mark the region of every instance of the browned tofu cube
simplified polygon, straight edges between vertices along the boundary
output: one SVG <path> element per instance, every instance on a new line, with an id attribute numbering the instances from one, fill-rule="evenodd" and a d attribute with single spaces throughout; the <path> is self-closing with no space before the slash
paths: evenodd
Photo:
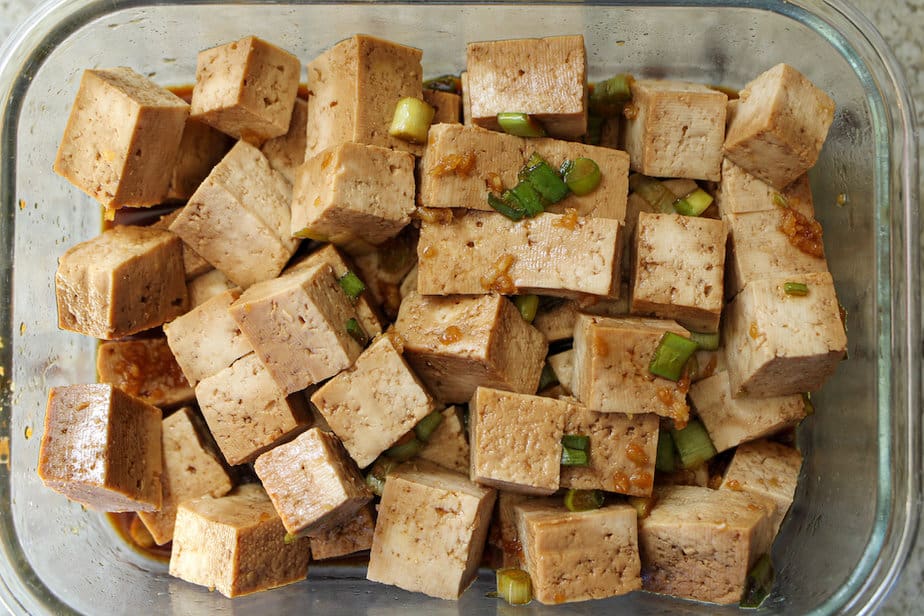
<path id="1" fill-rule="evenodd" d="M 162 545 L 173 540 L 178 504 L 207 495 L 215 497 L 223 496 L 233 488 L 233 483 L 227 471 L 212 448 L 211 439 L 205 426 L 190 407 L 184 407 L 162 421 L 163 473 L 162 479 L 163 491 L 162 508 L 156 512 L 139 512 L 138 516 L 158 545 Z"/>
<path id="2" fill-rule="evenodd" d="M 296 170 L 305 162 L 305 157 L 307 133 L 307 101 L 299 98 L 295 102 L 289 127 L 288 132 L 281 136 L 268 140 L 261 146 L 261 150 L 273 169 L 279 173 L 291 184 L 295 184 Z"/>
<path id="3" fill-rule="evenodd" d="M 422 98 L 422 71 L 420 50 L 366 35 L 356 35 L 337 44 L 308 64 L 307 87 L 312 94 L 308 101 L 308 131 L 306 159 L 326 149 L 345 142 L 361 143 L 420 153 L 420 146 L 389 136 L 389 130 L 397 102 L 404 97 Z"/>
<path id="4" fill-rule="evenodd" d="M 187 200 L 231 148 L 235 142 L 229 136 L 204 123 L 189 117 L 185 124 L 176 160 L 174 164 L 167 198 L 171 200 Z"/>
<path id="5" fill-rule="evenodd" d="M 632 170 L 649 176 L 708 180 L 717 181 L 721 179 L 727 95 L 704 85 L 677 81 L 638 79 L 631 86 L 632 98 L 626 118 L 623 140 L 625 149 L 630 157 Z"/>
<path id="6" fill-rule="evenodd" d="M 190 310 L 199 306 L 215 296 L 229 290 L 237 288 L 237 286 L 232 282 L 219 270 L 212 269 L 208 272 L 188 281 L 187 286 L 189 297 L 189 304 Z"/>
<path id="7" fill-rule="evenodd" d="M 522 39 L 468 43 L 466 64 L 473 124 L 494 130 L 500 130 L 496 114 L 504 112 L 523 112 L 534 116 L 553 137 L 578 138 L 587 132 L 587 106 L 586 83 L 587 61 L 583 35 L 531 39 Z"/>
<path id="8" fill-rule="evenodd" d="M 179 506 L 169 568 L 170 574 L 186 581 L 213 589 L 228 597 L 240 596 L 274 588 L 302 580 L 307 576 L 310 554 L 310 544 L 308 538 L 286 541 L 286 531 L 271 502 L 259 484 L 245 484 L 232 493 L 219 498 L 206 496 L 186 502 Z"/>
<path id="9" fill-rule="evenodd" d="M 197 398 L 203 415 L 214 438 L 226 461 L 231 465 L 237 465 L 253 461 L 262 453 L 300 433 L 311 425 L 311 414 L 304 396 L 298 394 L 287 396 L 280 390 L 256 356 L 251 353 L 234 362 L 231 366 L 201 381 L 196 388 Z"/>
<path id="10" fill-rule="evenodd" d="M 184 274 L 187 281 L 202 275 L 214 269 L 212 265 L 202 257 L 190 246 L 183 242 L 182 247 Z M 164 230 L 168 230 L 173 221 L 182 213 L 182 207 L 172 212 L 163 216 L 157 221 L 149 226 L 152 228 Z M 210 166 L 206 174 L 212 169 Z"/>
<path id="11" fill-rule="evenodd" d="M 642 587 L 638 539 L 635 508 L 625 504 L 614 504 L 590 511 L 572 512 L 566 508 L 560 498 L 527 500 L 514 506 L 525 568 L 529 574 L 535 599 L 544 604 L 555 604 L 605 598 L 625 594 Z"/>
<path id="12" fill-rule="evenodd" d="M 166 231 L 134 226 L 118 226 L 67 250 L 59 260 L 55 280 L 59 328 L 106 340 L 125 337 L 159 325 L 187 311 L 188 299 L 183 268 L 181 243 L 177 237 Z"/>
<path id="13" fill-rule="evenodd" d="M 789 207 L 809 218 L 814 218 L 813 199 L 807 173 L 803 174 L 780 191 L 752 175 L 726 158 L 722 164 L 722 178 L 714 194 L 716 207 L 724 218 L 733 213 L 757 212 Z"/>
<path id="14" fill-rule="evenodd" d="M 427 460 L 454 471 L 467 474 L 469 470 L 470 460 L 470 447 L 466 436 L 466 432 L 457 407 L 452 406 L 441 412 L 443 418 L 419 452 L 418 457 Z"/>
<path id="15" fill-rule="evenodd" d="M 77 502 L 99 511 L 157 511 L 162 505 L 162 470 L 161 419 L 160 410 L 107 384 L 54 387 L 49 394 L 37 471 L 45 486 Z"/>
<path id="16" fill-rule="evenodd" d="M 136 397 L 153 406 L 162 407 L 170 407 L 193 402 L 195 398 L 194 392 L 182 371 L 169 347 L 164 337 L 104 342 L 98 346 L 96 367 L 99 382 L 113 385 L 128 394 Z"/>
<path id="17" fill-rule="evenodd" d="M 424 101 L 434 108 L 434 116 L 431 124 L 449 123 L 453 123 L 457 124 L 461 123 L 462 111 L 462 99 L 460 95 L 452 92 L 439 91 L 430 89 L 424 89 L 422 93 Z"/>
<path id="18" fill-rule="evenodd" d="M 233 137 L 259 143 L 267 139 L 284 135 L 288 131 L 298 88 L 301 66 L 299 59 L 290 53 L 254 36 L 248 37 L 199 52 L 197 60 L 196 77 L 191 106 L 192 117 L 204 122 Z"/>
<path id="19" fill-rule="evenodd" d="M 110 210 L 125 206 L 144 207 L 161 203 L 167 194 L 189 107 L 182 99 L 128 68 L 85 70 L 54 164 L 54 170 Z"/>
<path id="20" fill-rule="evenodd" d="M 444 599 L 457 599 L 475 578 L 484 548 L 496 491 L 473 484 L 464 476 L 426 461 L 411 461 L 390 473 L 384 489 L 377 520 L 367 574 L 369 580 L 397 586 L 406 590 Z"/>
<path id="21" fill-rule="evenodd" d="M 344 556 L 371 549 L 375 523 L 371 504 L 361 508 L 352 519 L 341 525 L 311 536 L 311 554 L 313 560 L 325 560 Z"/>

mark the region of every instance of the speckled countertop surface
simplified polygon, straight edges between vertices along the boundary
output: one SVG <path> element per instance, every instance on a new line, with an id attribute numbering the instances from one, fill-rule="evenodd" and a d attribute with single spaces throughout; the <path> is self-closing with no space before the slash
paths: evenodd
<path id="1" fill-rule="evenodd" d="M 924 0 L 853 0 L 853 4 L 869 16 L 891 46 L 901 64 L 915 100 L 918 125 L 918 143 L 919 159 L 923 160 L 921 144 L 924 140 Z M 903 575 L 882 608 L 881 613 L 891 616 L 922 613 L 922 601 L 924 594 L 924 533 L 921 533 Z M 40 2 L 36 0 L 0 0 L 0 43 L 4 42 L 14 28 L 18 26 Z M 920 194 L 924 196 L 924 173 L 919 180 Z"/>

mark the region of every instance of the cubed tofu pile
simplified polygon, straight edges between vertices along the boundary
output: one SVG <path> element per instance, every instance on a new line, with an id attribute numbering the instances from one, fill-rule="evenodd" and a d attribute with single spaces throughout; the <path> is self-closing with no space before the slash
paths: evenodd
<path id="1" fill-rule="evenodd" d="M 299 94 L 302 59 L 254 36 L 201 51 L 189 101 L 128 68 L 85 70 L 54 169 L 101 204 L 114 225 L 61 255 L 55 280 L 60 328 L 102 340 L 97 359 L 99 383 L 54 387 L 49 394 L 38 472 L 46 486 L 97 511 L 135 512 L 157 545 L 170 545 L 170 574 L 233 598 L 306 578 L 309 563 L 369 551 L 367 579 L 444 599 L 459 599 L 485 563 L 521 568 L 529 575 L 533 598 L 547 605 L 612 597 L 641 589 L 701 601 L 736 604 L 745 596 L 749 571 L 769 550 L 795 495 L 802 457 L 786 440 L 808 411 L 807 394 L 820 388 L 846 353 L 845 332 L 806 173 L 815 164 L 833 118 L 834 102 L 800 73 L 781 63 L 758 76 L 735 97 L 703 84 L 629 77 L 624 94 L 600 111 L 582 35 L 470 43 L 462 76 L 425 82 L 422 50 L 359 34 L 309 60 L 304 99 Z M 394 129 L 402 104 L 429 111 L 424 140 Z M 122 223 L 121 210 L 164 204 L 174 209 L 145 227 Z M 513 216 L 509 193 L 523 184 L 541 196 L 539 211 Z M 673 377 L 656 366 L 673 339 L 686 350 Z M 531 183 L 538 164 L 565 191 L 554 200 Z M 570 172 L 589 159 L 600 172 L 590 186 L 571 184 Z M 533 133 L 528 136 L 505 123 L 511 113 Z"/>

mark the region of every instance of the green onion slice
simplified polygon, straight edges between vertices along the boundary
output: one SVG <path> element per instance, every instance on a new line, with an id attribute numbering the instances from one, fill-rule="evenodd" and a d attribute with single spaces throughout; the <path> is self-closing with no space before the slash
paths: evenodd
<path id="1" fill-rule="evenodd" d="M 589 490 L 569 489 L 566 493 L 564 499 L 564 504 L 569 511 L 576 512 L 586 511 L 598 509 L 602 507 L 604 502 L 604 495 L 602 491 L 596 490 Z"/>
<path id="2" fill-rule="evenodd" d="M 559 379 L 550 364 L 546 363 L 543 368 L 539 382 L 538 391 L 541 391 L 552 385 L 559 383 Z"/>
<path id="3" fill-rule="evenodd" d="M 686 427 L 682 430 L 671 430 L 671 435 L 680 457 L 683 468 L 688 469 L 693 468 L 714 457 L 717 453 L 708 433 L 702 423 L 697 418 L 689 421 Z"/>
<path id="4" fill-rule="evenodd" d="M 772 202 L 778 207 L 785 208 L 789 208 L 789 201 L 787 197 L 780 193 L 775 192 L 772 196 Z"/>
<path id="5" fill-rule="evenodd" d="M 646 518 L 650 515 L 651 511 L 655 504 L 655 499 L 651 497 L 627 497 L 627 503 L 637 510 L 637 519 L 641 520 Z"/>
<path id="6" fill-rule="evenodd" d="M 487 198 L 488 203 L 495 211 L 514 221 L 520 221 L 525 217 L 525 213 L 518 205 L 512 205 L 505 199 L 496 197 L 494 194 L 489 194 Z M 505 196 L 509 196 L 509 191 L 505 191 Z"/>
<path id="7" fill-rule="evenodd" d="M 563 447 L 560 462 L 561 466 L 588 466 L 589 462 L 589 457 L 588 452 L 580 449 L 575 449 L 567 447 Z"/>
<path id="8" fill-rule="evenodd" d="M 338 283 L 348 297 L 353 301 L 357 300 L 366 288 L 363 282 L 356 274 L 351 271 L 348 271 L 338 279 Z"/>
<path id="9" fill-rule="evenodd" d="M 649 364 L 649 371 L 653 374 L 671 380 L 676 381 L 680 379 L 685 365 L 698 347 L 697 343 L 689 339 L 670 332 L 665 332 L 661 339 Z"/>
<path id="10" fill-rule="evenodd" d="M 410 459 L 418 454 L 424 444 L 418 438 L 414 437 L 404 442 L 394 445 L 386 450 L 383 454 L 396 461 L 402 462 Z"/>
<path id="11" fill-rule="evenodd" d="M 713 197 L 701 188 L 697 188 L 681 198 L 674 201 L 673 206 L 674 210 L 681 215 L 690 216 L 699 216 L 713 203 Z"/>
<path id="12" fill-rule="evenodd" d="M 639 174 L 633 174 L 629 179 L 629 183 L 630 189 L 641 197 L 646 201 L 657 211 L 661 213 L 668 213 L 672 214 L 677 213 L 673 205 L 676 199 L 675 195 L 661 182 L 656 179 Z"/>
<path id="13" fill-rule="evenodd" d="M 623 105 L 632 98 L 631 89 L 634 79 L 631 74 L 617 74 L 609 79 L 595 83 L 589 98 L 589 108 L 592 113 L 605 116 L 617 116 L 622 113 Z"/>
<path id="14" fill-rule="evenodd" d="M 718 349 L 720 344 L 720 333 L 712 333 L 690 332 L 690 339 L 696 343 L 700 349 L 714 351 Z"/>
<path id="15" fill-rule="evenodd" d="M 287 532 L 284 537 L 284 545 L 290 545 L 298 541 L 299 537 L 295 534 Z"/>
<path id="16" fill-rule="evenodd" d="M 519 173 L 519 180 L 528 182 L 549 204 L 557 203 L 568 195 L 569 188 L 556 170 L 538 153 L 534 152 Z"/>
<path id="17" fill-rule="evenodd" d="M 804 409 L 807 416 L 815 414 L 815 408 L 813 403 L 811 400 L 811 396 L 810 392 L 803 392 L 802 395 Z"/>
<path id="18" fill-rule="evenodd" d="M 356 318 L 350 318 L 345 325 L 347 333 L 359 344 L 364 347 L 368 342 L 368 336 L 362 327 L 358 322 Z"/>
<path id="19" fill-rule="evenodd" d="M 656 471 L 665 472 L 674 472 L 676 468 L 674 442 L 670 432 L 662 429 L 659 434 L 656 457 Z"/>
<path id="20" fill-rule="evenodd" d="M 583 196 L 588 194 L 595 190 L 599 185 L 601 181 L 601 172 L 599 167 L 596 162 L 589 158 L 579 157 L 572 161 L 565 161 L 560 169 L 565 182 L 569 189 L 577 196 Z"/>
<path id="21" fill-rule="evenodd" d="M 442 413 L 438 411 L 434 411 L 426 416 L 418 422 L 414 429 L 416 435 L 418 439 L 424 442 L 428 441 L 443 419 Z"/>
<path id="22" fill-rule="evenodd" d="M 519 205 L 527 217 L 534 217 L 544 211 L 544 207 L 540 195 L 529 182 L 519 182 L 515 187 L 509 190 L 510 195 Z"/>
<path id="23" fill-rule="evenodd" d="M 562 446 L 572 449 L 584 451 L 589 451 L 590 442 L 589 441 L 589 437 L 585 435 L 565 434 L 561 440 Z"/>
<path id="24" fill-rule="evenodd" d="M 374 494 L 381 497 L 385 484 L 387 475 L 397 464 L 395 460 L 382 456 L 375 461 L 366 475 L 365 480 L 366 483 Z"/>
<path id="25" fill-rule="evenodd" d="M 531 295 L 521 295 L 515 297 L 514 302 L 522 317 L 527 323 L 531 323 L 534 321 L 539 305 L 539 297 L 536 295 L 529 294 Z"/>
<path id="26" fill-rule="evenodd" d="M 774 572 L 771 560 L 769 554 L 763 554 L 756 562 L 747 575 L 744 596 L 739 605 L 745 608 L 758 608 L 771 592 L 774 578 Z"/>
<path id="27" fill-rule="evenodd" d="M 502 112 L 497 114 L 497 120 L 500 127 L 503 131 L 509 134 L 521 137 L 543 137 L 547 134 L 541 124 L 534 118 L 528 114 L 519 112 Z"/>
<path id="28" fill-rule="evenodd" d="M 532 598 L 531 580 L 527 572 L 516 568 L 506 568 L 496 570 L 497 596 L 503 599 L 512 605 L 523 605 L 529 603 Z"/>
<path id="29" fill-rule="evenodd" d="M 808 295 L 809 290 L 807 285 L 805 283 L 793 282 L 785 282 L 783 286 L 784 291 L 787 295 L 796 296 L 804 296 Z"/>
<path id="30" fill-rule="evenodd" d="M 456 75 L 447 74 L 423 81 L 423 88 L 425 89 L 461 94 L 461 81 L 460 77 Z"/>
<path id="31" fill-rule="evenodd" d="M 389 131 L 390 135 L 399 139 L 413 143 L 426 143 L 429 129 L 435 113 L 434 108 L 420 98 L 406 97 L 399 100 L 396 106 L 392 122 Z"/>

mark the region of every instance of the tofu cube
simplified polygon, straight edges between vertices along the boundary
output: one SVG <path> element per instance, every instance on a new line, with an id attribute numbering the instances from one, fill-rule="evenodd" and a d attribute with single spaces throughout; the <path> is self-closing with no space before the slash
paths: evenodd
<path id="1" fill-rule="evenodd" d="M 252 353 L 235 361 L 232 365 L 201 381 L 195 389 L 201 411 L 218 446 L 229 465 L 237 465 L 253 461 L 261 454 L 280 443 L 290 439 L 311 426 L 311 414 L 304 396 L 299 394 L 287 396 L 280 390 L 256 356 Z"/>
<path id="2" fill-rule="evenodd" d="M 419 238 L 419 230 L 414 224 L 406 225 L 398 235 L 375 247 L 372 251 L 354 255 L 353 261 L 358 274 L 365 284 L 368 294 L 390 321 L 395 321 L 402 300 L 401 287 L 405 285 L 404 280 L 417 263 L 417 246 Z M 407 289 L 416 291 L 416 276 L 414 283 Z"/>
<path id="3" fill-rule="evenodd" d="M 560 301 L 549 298 L 543 298 L 532 325 L 542 333 L 550 344 L 554 342 L 572 339 L 578 312 L 582 312 L 603 316 L 627 316 L 629 312 L 629 296 L 627 284 L 620 285 L 619 297 L 615 299 L 606 299 L 594 297 L 583 298 L 579 300 L 570 300 Z"/>
<path id="4" fill-rule="evenodd" d="M 108 384 L 58 386 L 51 389 L 48 400 L 38 464 L 38 473 L 45 486 L 94 510 L 114 512 L 135 511 L 157 511 L 162 505 L 162 458 L 160 410 Z"/>
<path id="5" fill-rule="evenodd" d="M 647 176 L 696 179 L 716 181 L 721 179 L 727 98 L 726 94 L 700 84 L 677 81 L 638 79 L 631 85 L 632 99 L 627 111 L 623 138 L 625 151 L 630 155 L 631 169 Z"/>
<path id="6" fill-rule="evenodd" d="M 111 210 L 124 206 L 145 207 L 159 204 L 167 196 L 171 174 L 180 146 L 185 122 L 189 114 L 189 106 L 177 96 L 128 68 L 85 70 L 54 163 L 54 171 Z"/>
<path id="7" fill-rule="evenodd" d="M 779 190 L 784 188 L 814 166 L 834 117 L 835 103 L 826 93 L 817 87 L 800 72 L 787 64 L 779 64 L 769 69 L 747 84 L 740 92 L 738 105 L 727 131 L 724 147 L 725 156 L 748 172 Z"/>
<path id="8" fill-rule="evenodd" d="M 463 124 L 466 126 L 473 126 L 471 108 L 471 103 L 470 88 L 467 71 L 462 71 L 460 74 L 460 81 L 462 92 L 462 104 Z"/>
<path id="9" fill-rule="evenodd" d="M 297 57 L 255 36 L 248 37 L 199 52 L 197 60 L 196 77 L 191 106 L 191 116 L 237 139 L 258 142 L 283 135 L 288 131 L 299 84 L 301 64 Z"/>
<path id="10" fill-rule="evenodd" d="M 164 337 L 140 339 L 102 342 L 97 349 L 97 367 L 98 382 L 109 384 L 153 406 L 162 407 L 170 407 L 193 402 L 195 398 L 194 391 L 185 377 Z"/>
<path id="11" fill-rule="evenodd" d="M 582 35 L 530 39 L 520 39 L 469 43 L 467 47 L 466 67 L 467 71 L 473 124 L 493 130 L 501 130 L 497 120 L 497 113 L 514 111 L 527 113 L 535 117 L 553 137 L 578 138 L 587 132 L 587 95 L 586 90 L 587 58 Z"/>
<path id="12" fill-rule="evenodd" d="M 724 221 L 696 217 L 640 212 L 634 242 L 630 307 L 632 314 L 652 316 L 674 320 L 691 331 L 706 332 L 717 332 L 724 302 L 724 271 L 727 230 Z"/>
<path id="13" fill-rule="evenodd" d="M 434 410 L 435 404 L 429 393 L 402 357 L 400 343 L 395 341 L 394 337 L 386 334 L 380 337 L 362 353 L 353 365 L 324 384 L 311 397 L 311 401 L 317 408 L 360 468 L 368 466 L 386 449 L 396 442 L 422 419 Z"/>
<path id="14" fill-rule="evenodd" d="M 625 504 L 608 505 L 596 510 L 577 512 L 570 512 L 559 499 L 535 499 L 515 505 L 518 532 L 522 546 L 525 569 L 529 573 L 535 598 L 543 604 L 556 604 L 606 598 L 628 593 L 642 588 L 636 512 L 632 506 Z"/>
<path id="15" fill-rule="evenodd" d="M 557 377 L 559 384 L 567 395 L 571 395 L 573 391 L 574 357 L 574 353 L 573 349 L 547 356 L 547 362 Z M 573 333 L 573 324 L 571 329 Z"/>
<path id="16" fill-rule="evenodd" d="M 307 132 L 307 101 L 300 98 L 296 98 L 294 105 L 288 131 L 286 134 L 266 141 L 261 147 L 261 151 L 269 162 L 271 167 L 285 178 L 289 183 L 294 185 L 297 169 L 304 163 L 305 159 Z"/>
<path id="17" fill-rule="evenodd" d="M 238 288 L 219 270 L 213 269 L 208 272 L 188 281 L 187 286 L 189 297 L 189 303 L 190 309 L 196 308 L 213 297 L 229 290 Z"/>
<path id="18" fill-rule="evenodd" d="M 162 480 L 163 489 L 162 508 L 156 512 L 139 512 L 138 516 L 157 544 L 162 545 L 173 540 L 178 504 L 207 495 L 218 498 L 233 489 L 233 482 L 212 446 L 211 439 L 206 427 L 190 407 L 185 407 L 162 420 L 163 471 Z"/>
<path id="19" fill-rule="evenodd" d="M 803 174 L 784 188 L 779 190 L 752 175 L 726 158 L 722 161 L 722 178 L 714 192 L 715 204 L 723 218 L 730 214 L 774 210 L 784 207 L 789 207 L 809 218 L 814 218 L 813 198 L 807 174 Z"/>
<path id="20" fill-rule="evenodd" d="M 516 506 L 524 501 L 536 499 L 535 497 L 508 491 L 501 490 L 497 491 L 497 504 L 494 522 L 497 531 L 489 534 L 501 552 L 501 563 L 503 567 L 523 568 L 523 547 L 520 540 L 517 524 Z"/>
<path id="21" fill-rule="evenodd" d="M 472 483 L 464 476 L 426 461 L 412 461 L 391 472 L 385 485 L 374 533 L 367 574 L 369 580 L 400 587 L 406 590 L 444 599 L 457 599 L 475 578 L 482 556 L 495 499 L 495 491 Z"/>
<path id="22" fill-rule="evenodd" d="M 239 141 L 201 184 L 169 229 L 176 234 L 195 251 L 239 286 L 245 288 L 257 282 L 276 277 L 297 248 L 299 240 L 289 235 L 291 189 L 283 177 L 273 170 L 261 152 L 244 141 Z"/>
<path id="23" fill-rule="evenodd" d="M 377 146 L 354 143 L 342 143 L 320 152 L 309 158 L 297 169 L 292 201 L 291 232 L 294 236 L 328 240 L 336 244 L 348 244 L 357 239 L 370 244 L 379 244 L 396 235 L 411 221 L 410 215 L 415 211 L 414 156 L 408 153 Z"/>
<path id="24" fill-rule="evenodd" d="M 465 429 L 457 407 L 452 406 L 441 412 L 443 418 L 419 452 L 418 457 L 435 463 L 445 468 L 458 472 L 467 474 L 470 466 L 470 446 L 467 439 Z"/>
<path id="25" fill-rule="evenodd" d="M 344 556 L 371 549 L 375 523 L 371 504 L 360 508 L 352 519 L 341 525 L 311 536 L 311 554 L 313 560 L 325 560 Z"/>
<path id="26" fill-rule="evenodd" d="M 548 495 L 556 491 L 560 484 L 561 439 L 564 433 L 565 419 L 571 410 L 571 404 L 555 399 L 478 387 L 469 405 L 469 421 L 471 452 L 470 478 L 477 483 L 526 494 Z"/>
<path id="27" fill-rule="evenodd" d="M 818 390 L 833 373 L 846 352 L 847 341 L 832 278 L 828 272 L 759 280 L 750 282 L 727 307 L 723 335 L 732 396 L 771 397 Z M 789 295 L 783 290 L 786 282 L 798 282 L 808 285 L 807 296 Z"/>
<path id="28" fill-rule="evenodd" d="M 438 297 L 413 294 L 402 302 L 395 328 L 404 340 L 405 358 L 436 399 L 449 403 L 464 403 L 470 400 L 478 385 L 530 394 L 536 393 L 548 346 L 541 333 L 525 321 L 513 303 L 501 295 L 461 296 Z"/>
<path id="29" fill-rule="evenodd" d="M 181 242 L 182 249 L 184 273 L 187 281 L 204 274 L 214 269 L 212 265 L 202 257 L 190 246 Z M 169 231 L 169 227 L 173 222 L 182 212 L 182 208 L 178 208 L 172 212 L 163 216 L 157 221 L 150 225 L 150 228 L 165 230 Z"/>
<path id="30" fill-rule="evenodd" d="M 186 311 L 188 299 L 183 269 L 181 244 L 177 237 L 165 231 L 136 226 L 117 226 L 90 240 L 81 243 L 67 250 L 59 260 L 55 280 L 59 328 L 106 340 L 122 338 L 160 325 Z"/>
<path id="31" fill-rule="evenodd" d="M 423 100 L 431 106 L 435 111 L 432 124 L 451 123 L 460 124 L 462 116 L 462 97 L 458 94 L 452 92 L 448 92 L 429 89 L 424 89 L 422 93 Z"/>
<path id="32" fill-rule="evenodd" d="M 235 142 L 229 136 L 204 123 L 188 117 L 184 127 L 170 182 L 167 199 L 184 201 L 189 199 L 198 187 L 232 147 Z"/>
<path id="33" fill-rule="evenodd" d="M 308 538 L 285 541 L 286 531 L 271 502 L 259 484 L 245 484 L 232 493 L 219 498 L 207 496 L 186 502 L 179 506 L 169 568 L 169 574 L 186 581 L 214 589 L 229 598 L 271 589 L 302 580 L 307 576 L 310 554 L 310 544 Z"/>
<path id="34" fill-rule="evenodd" d="M 422 147 L 390 136 L 389 131 L 397 102 L 404 97 L 422 98 L 422 81 L 421 50 L 365 35 L 356 35 L 338 43 L 308 64 L 307 87 L 312 94 L 308 101 L 308 129 L 306 159 L 312 157 L 326 149 L 347 142 L 360 143 L 419 153 Z"/>

